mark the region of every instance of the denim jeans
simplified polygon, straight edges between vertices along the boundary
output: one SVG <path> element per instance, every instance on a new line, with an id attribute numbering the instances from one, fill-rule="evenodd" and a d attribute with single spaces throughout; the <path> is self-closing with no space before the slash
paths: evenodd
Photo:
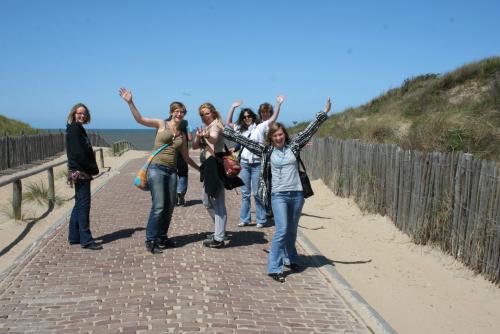
<path id="1" fill-rule="evenodd" d="M 188 166 L 187 164 L 183 159 L 182 155 L 179 151 L 177 154 L 177 174 L 178 178 L 177 185 L 177 193 L 180 194 L 185 195 L 187 191 L 188 183 Z"/>
<path id="2" fill-rule="evenodd" d="M 295 244 L 296 243 L 298 223 L 304 203 L 303 193 L 300 191 L 290 191 L 288 192 L 282 192 L 272 193 L 271 198 L 272 209 L 274 214 L 275 228 L 275 234 L 274 234 L 268 260 L 268 273 L 283 273 L 283 264 L 297 263 L 297 252 Z"/>
<path id="3" fill-rule="evenodd" d="M 177 177 L 176 170 L 163 165 L 151 163 L 149 167 L 147 175 L 152 201 L 152 205 L 146 229 L 146 241 L 156 241 L 167 238 L 167 234 L 173 212 L 176 202 Z"/>
<path id="4" fill-rule="evenodd" d="M 185 176 L 180 176 L 178 177 L 177 188 L 177 193 L 180 194 L 185 195 L 187 191 L 188 183 L 188 177 L 187 175 Z"/>
<path id="5" fill-rule="evenodd" d="M 89 223 L 89 217 L 91 205 L 91 193 L 90 180 L 79 180 L 74 184 L 75 190 L 75 203 L 70 217 L 68 241 L 71 243 L 79 243 L 83 246 L 91 244 L 93 242 L 93 238 L 91 234 Z"/>
<path id="6" fill-rule="evenodd" d="M 225 190 L 221 182 L 219 189 L 216 194 L 215 197 L 211 197 L 203 190 L 202 198 L 203 204 L 206 208 L 214 223 L 214 239 L 217 241 L 223 241 L 224 239 L 227 220 L 227 215 L 225 203 Z"/>
<path id="7" fill-rule="evenodd" d="M 247 163 L 242 160 L 240 163 L 242 168 L 240 172 L 239 176 L 244 183 L 244 185 L 240 187 L 242 198 L 240 213 L 240 222 L 247 223 L 251 223 L 251 195 L 253 194 L 256 212 L 256 224 L 265 224 L 267 220 L 265 207 L 260 199 L 257 195 L 261 168 L 260 163 Z"/>

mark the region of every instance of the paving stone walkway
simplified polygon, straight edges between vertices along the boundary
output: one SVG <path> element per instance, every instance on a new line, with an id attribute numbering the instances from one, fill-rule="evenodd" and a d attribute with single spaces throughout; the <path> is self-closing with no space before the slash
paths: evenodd
<path id="1" fill-rule="evenodd" d="M 302 272 L 288 275 L 285 285 L 274 281 L 265 274 L 267 255 L 274 227 L 258 229 L 253 226 L 242 228 L 236 226 L 238 222 L 240 197 L 236 191 L 226 192 L 230 241 L 224 249 L 210 249 L 203 247 L 201 242 L 212 229 L 212 223 L 200 200 L 201 186 L 197 174 L 191 170 L 187 206 L 176 208 L 169 234 L 178 246 L 158 255 L 147 254 L 144 247 L 145 226 L 150 208 L 150 194 L 133 188 L 131 181 L 143 160 L 132 160 L 92 198 L 91 225 L 94 237 L 103 244 L 103 251 L 91 251 L 67 244 L 67 223 L 51 233 L 21 265 L 16 268 L 0 285 L 0 333 L 275 333 L 371 333 L 367 326 L 341 297 L 307 255 L 301 257 L 307 269 Z"/>

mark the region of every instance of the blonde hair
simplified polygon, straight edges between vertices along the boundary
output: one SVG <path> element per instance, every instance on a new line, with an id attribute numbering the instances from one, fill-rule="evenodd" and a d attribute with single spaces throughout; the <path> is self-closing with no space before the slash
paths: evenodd
<path id="1" fill-rule="evenodd" d="M 203 116 L 202 109 L 206 108 L 209 109 L 212 114 L 217 122 L 217 126 L 223 129 L 224 125 L 224 124 L 221 117 L 219 112 L 216 109 L 212 103 L 206 102 L 207 103 L 203 103 L 198 109 L 199 110 L 199 114 L 201 117 Z"/>
<path id="2" fill-rule="evenodd" d="M 86 105 L 85 105 L 82 103 L 76 103 L 71 109 L 68 115 L 67 119 L 67 123 L 70 124 L 71 124 L 75 122 L 75 115 L 78 108 L 82 107 L 84 108 L 86 112 L 86 116 L 84 124 L 90 123 L 91 119 L 90 111 L 89 110 Z"/>

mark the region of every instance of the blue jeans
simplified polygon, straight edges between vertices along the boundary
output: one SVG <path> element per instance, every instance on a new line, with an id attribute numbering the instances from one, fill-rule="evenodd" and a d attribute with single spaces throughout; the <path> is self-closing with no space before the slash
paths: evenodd
<path id="1" fill-rule="evenodd" d="M 268 260 L 268 273 L 283 273 L 283 264 L 297 263 L 297 252 L 295 244 L 296 243 L 298 223 L 304 203 L 303 193 L 300 191 L 290 191 L 288 192 L 279 192 L 271 194 L 271 201 L 275 224 L 275 234 L 274 234 Z"/>
<path id="2" fill-rule="evenodd" d="M 187 191 L 188 185 L 188 177 L 187 175 L 185 176 L 180 176 L 178 177 L 177 188 L 177 193 L 180 194 L 185 195 Z"/>
<path id="3" fill-rule="evenodd" d="M 154 163 L 151 163 L 149 167 L 147 175 L 152 201 L 152 205 L 146 229 L 146 241 L 158 241 L 166 238 L 174 208 L 176 203 L 176 199 L 177 177 L 176 170 L 165 166 Z"/>
<path id="4" fill-rule="evenodd" d="M 68 241 L 71 243 L 79 243 L 83 246 L 88 245 L 94 242 L 91 233 L 89 223 L 89 217 L 91 205 L 91 189 L 90 184 L 91 180 L 79 180 L 74 184 L 75 190 L 75 203 L 70 217 Z"/>
<path id="5" fill-rule="evenodd" d="M 267 220 L 265 208 L 261 200 L 257 195 L 261 168 L 260 163 L 247 163 L 242 160 L 240 164 L 242 168 L 240 172 L 239 176 L 244 183 L 244 185 L 240 187 L 242 198 L 240 213 L 240 222 L 247 223 L 251 223 L 251 215 L 250 211 L 251 207 L 251 195 L 253 194 L 256 211 L 256 224 L 265 224 Z"/>
<path id="6" fill-rule="evenodd" d="M 214 197 L 210 197 L 203 189 L 202 200 L 203 204 L 206 208 L 214 223 L 214 239 L 217 241 L 223 241 L 224 239 L 227 220 L 227 213 L 225 203 L 225 190 L 222 184 Z"/>

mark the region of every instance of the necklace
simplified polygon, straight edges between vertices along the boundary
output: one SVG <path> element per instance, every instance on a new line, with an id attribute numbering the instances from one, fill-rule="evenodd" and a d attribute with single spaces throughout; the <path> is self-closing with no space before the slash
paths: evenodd
<path id="1" fill-rule="evenodd" d="M 284 146 L 281 148 L 276 148 L 274 151 L 276 152 L 276 156 L 275 167 L 279 170 L 280 178 L 282 173 L 282 168 L 283 168 L 285 164 L 284 161 L 286 157 L 286 149 Z"/>

